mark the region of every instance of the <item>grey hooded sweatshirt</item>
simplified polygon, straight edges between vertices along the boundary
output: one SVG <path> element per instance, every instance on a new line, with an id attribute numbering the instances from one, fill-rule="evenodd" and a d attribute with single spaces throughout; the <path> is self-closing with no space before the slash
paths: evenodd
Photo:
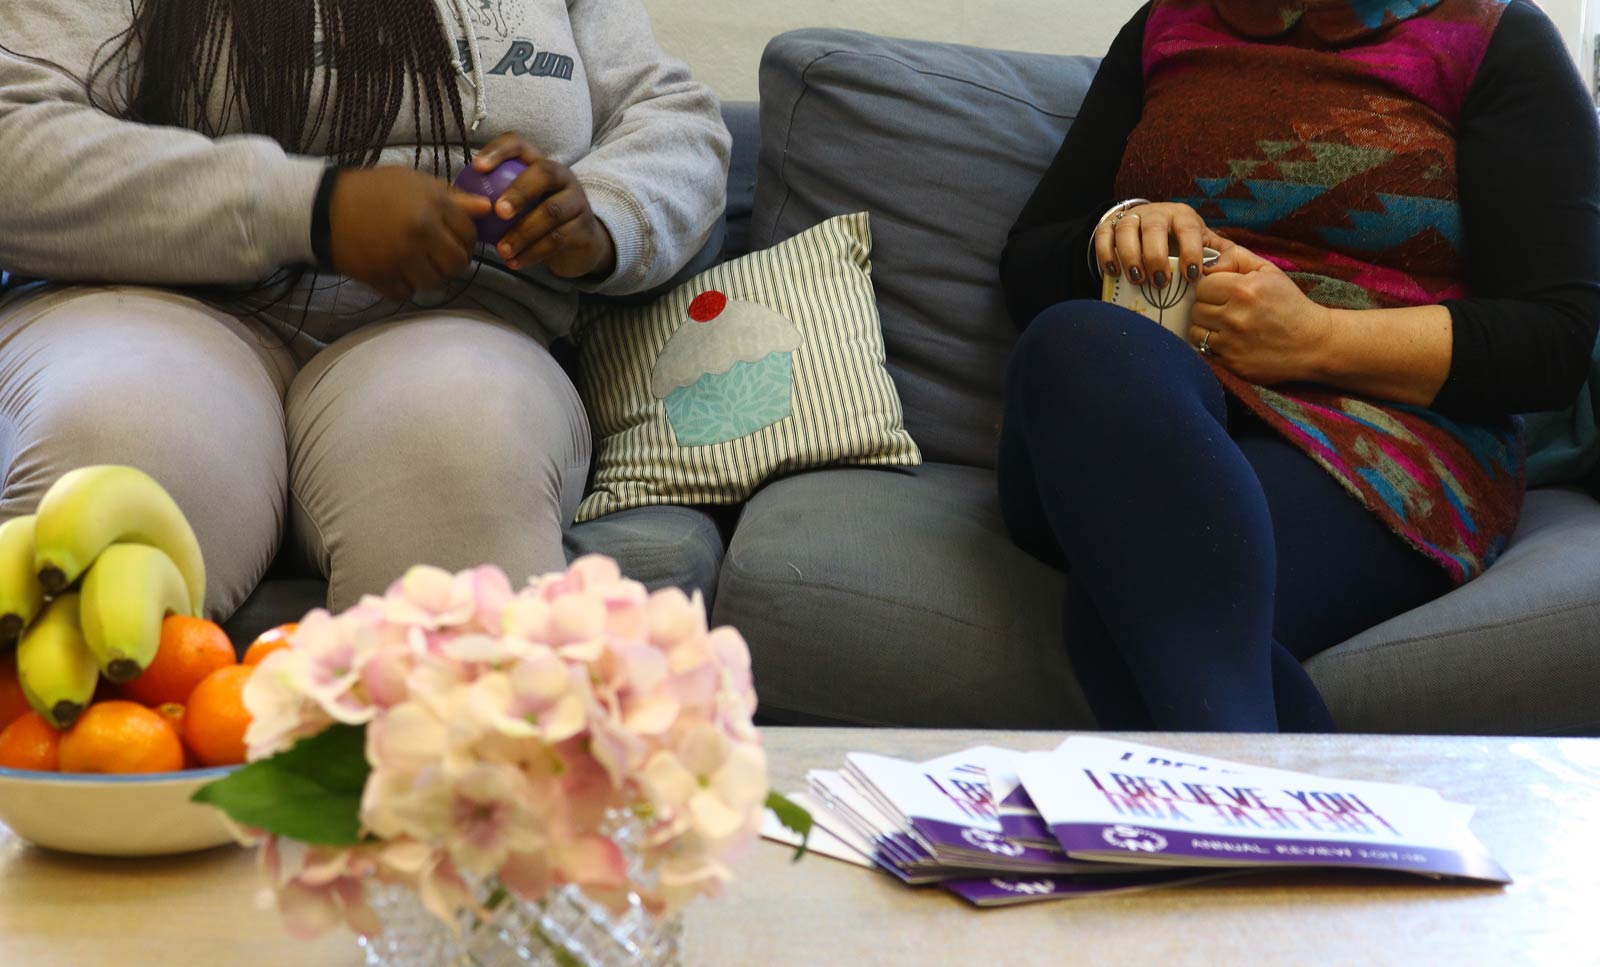
<path id="1" fill-rule="evenodd" d="M 0 268 L 25 276 L 62 281 L 101 281 L 172 286 L 257 283 L 283 266 L 311 263 L 311 212 L 326 160 L 287 153 L 269 137 L 232 133 L 214 140 L 190 131 L 129 123 L 95 108 L 84 87 L 101 45 L 130 26 L 129 0 L 0 0 Z M 709 238 L 724 206 L 729 140 L 714 95 L 658 47 L 640 0 L 434 0 L 442 30 L 459 56 L 459 79 L 474 147 L 507 130 L 522 133 L 550 155 L 571 166 L 617 246 L 617 266 L 610 278 L 582 288 L 608 294 L 638 293 L 670 279 Z M 460 301 L 508 318 L 547 339 L 568 331 L 578 302 L 574 286 L 541 271 L 511 273 L 491 257 Z M 303 298 L 320 317 L 310 334 L 323 343 L 360 324 L 407 307 L 373 305 L 375 296 L 354 282 L 328 288 L 325 277 L 320 293 Z M 418 137 L 409 100 L 401 107 L 383 161 L 411 165 Z M 118 102 L 109 86 L 99 103 Z"/>

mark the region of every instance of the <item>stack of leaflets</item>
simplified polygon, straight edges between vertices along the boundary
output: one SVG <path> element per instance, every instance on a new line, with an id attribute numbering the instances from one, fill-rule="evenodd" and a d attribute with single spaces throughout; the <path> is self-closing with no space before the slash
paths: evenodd
<path id="1" fill-rule="evenodd" d="M 1183 753 L 1116 739 L 1085 735 L 1071 737 L 1053 751 L 1025 753 L 985 745 L 922 763 L 852 752 L 841 769 L 809 772 L 807 792 L 790 797 L 811 811 L 815 824 L 810 847 L 813 851 L 884 870 L 910 885 L 936 884 L 982 907 L 1139 890 L 1252 870 L 1313 867 L 1356 867 L 1493 883 L 1511 882 L 1468 828 L 1473 808 L 1445 800 L 1432 790 L 1412 786 L 1334 779 Z M 774 839 L 793 841 L 775 822 L 766 831 Z"/>

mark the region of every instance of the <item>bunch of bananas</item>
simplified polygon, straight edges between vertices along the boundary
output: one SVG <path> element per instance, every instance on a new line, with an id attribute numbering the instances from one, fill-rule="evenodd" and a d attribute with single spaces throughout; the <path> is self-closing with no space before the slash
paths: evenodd
<path id="1" fill-rule="evenodd" d="M 157 655 L 163 619 L 170 614 L 197 616 L 203 611 L 205 574 L 201 551 L 191 526 L 171 496 L 148 475 L 132 467 L 104 465 L 80 468 L 64 475 L 47 491 L 34 515 L 13 518 L 0 526 L 0 649 L 16 644 L 18 677 L 25 697 L 40 715 L 60 730 L 69 727 L 91 702 L 101 675 L 115 684 L 135 679 Z"/>

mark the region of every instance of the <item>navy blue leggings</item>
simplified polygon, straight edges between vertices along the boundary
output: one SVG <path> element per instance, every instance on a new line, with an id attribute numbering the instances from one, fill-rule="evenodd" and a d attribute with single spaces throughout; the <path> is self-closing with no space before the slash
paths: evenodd
<path id="1" fill-rule="evenodd" d="M 1187 343 L 1138 315 L 1105 303 L 1084 301 L 1059 304 L 1043 313 L 1022 335 L 1009 366 L 999 468 L 1001 507 L 1014 541 L 1034 555 L 1066 570 L 1063 640 L 1101 727 L 1218 731 L 1332 731 L 1333 721 L 1300 661 L 1450 590 L 1448 574 L 1406 544 L 1348 494 L 1334 478 L 1243 408 L 1231 403 L 1212 371 Z"/>

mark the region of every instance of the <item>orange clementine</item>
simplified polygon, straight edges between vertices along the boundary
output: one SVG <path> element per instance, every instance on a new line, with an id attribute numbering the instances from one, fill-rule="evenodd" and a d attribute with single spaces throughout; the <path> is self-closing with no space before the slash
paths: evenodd
<path id="1" fill-rule="evenodd" d="M 184 717 L 184 742 L 205 767 L 244 763 L 246 754 L 245 733 L 252 719 L 244 704 L 242 695 L 245 684 L 255 669 L 251 666 L 240 665 L 215 670 L 205 678 L 189 696 Z"/>
<path id="2" fill-rule="evenodd" d="M 198 683 L 216 669 L 236 664 L 236 658 L 232 643 L 219 625 L 201 618 L 173 615 L 163 620 L 159 648 L 154 659 L 139 676 L 121 685 L 123 697 L 153 707 L 166 703 L 184 703 Z"/>
<path id="3" fill-rule="evenodd" d="M 6 768 L 48 771 L 58 771 L 61 734 L 36 712 L 29 710 L 0 731 L 0 767 Z"/>
<path id="4" fill-rule="evenodd" d="M 180 703 L 162 703 L 154 709 L 181 739 L 183 729 L 183 722 L 185 715 L 185 706 Z"/>
<path id="5" fill-rule="evenodd" d="M 0 729 L 4 729 L 14 721 L 30 711 L 30 707 L 22 691 L 17 671 L 16 654 L 12 651 L 0 656 Z"/>
<path id="6" fill-rule="evenodd" d="M 173 730 L 182 742 L 184 732 L 185 706 L 178 703 L 164 703 L 154 709 Z M 199 761 L 185 743 L 183 751 L 184 755 L 184 768 L 196 768 L 200 765 Z"/>
<path id="7" fill-rule="evenodd" d="M 253 641 L 246 651 L 240 663 L 244 665 L 256 665 L 269 654 L 289 646 L 289 639 L 297 629 L 298 623 L 287 623 L 265 631 Z"/>
<path id="8" fill-rule="evenodd" d="M 77 722 L 62 735 L 60 747 L 60 768 L 64 772 L 111 773 L 145 773 L 175 771 L 183 769 L 183 752 L 181 743 L 172 728 L 160 714 L 140 704 L 123 699 L 89 705 Z"/>

